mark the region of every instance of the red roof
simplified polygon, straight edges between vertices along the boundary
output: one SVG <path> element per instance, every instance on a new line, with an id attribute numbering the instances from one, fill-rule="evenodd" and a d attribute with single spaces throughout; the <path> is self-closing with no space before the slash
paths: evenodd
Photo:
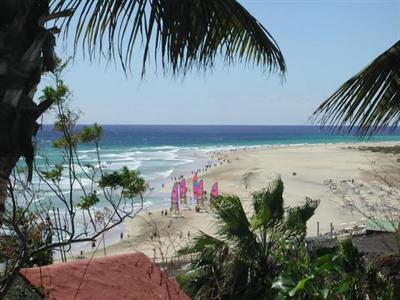
<path id="1" fill-rule="evenodd" d="M 138 299 L 142 300 L 163 299 L 174 299 L 185 300 L 189 298 L 180 288 L 174 278 L 168 278 L 166 274 L 161 271 L 159 267 L 153 264 L 148 257 L 141 253 L 133 253 L 106 257 L 102 258 L 94 258 L 89 264 L 89 260 L 82 260 L 57 264 L 41 267 L 22 269 L 20 272 L 31 284 L 40 290 L 42 286 L 47 299 L 51 300 L 84 299 L 108 300 L 117 299 Z"/>

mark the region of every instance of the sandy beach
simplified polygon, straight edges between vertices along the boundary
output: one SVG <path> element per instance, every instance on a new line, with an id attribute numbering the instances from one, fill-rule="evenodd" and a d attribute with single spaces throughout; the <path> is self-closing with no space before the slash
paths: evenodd
<path id="1" fill-rule="evenodd" d="M 214 181 L 218 181 L 221 194 L 235 194 L 240 196 L 246 209 L 251 213 L 251 193 L 266 186 L 279 175 L 285 184 L 284 199 L 286 207 L 300 205 L 307 197 L 320 200 L 320 204 L 315 214 L 308 223 L 308 236 L 317 236 L 317 221 L 319 225 L 319 235 L 331 232 L 331 222 L 335 233 L 361 224 L 367 215 L 388 216 L 397 216 L 400 200 L 400 191 L 384 182 L 394 180 L 392 176 L 397 162 L 393 155 L 380 152 L 364 151 L 359 150 L 359 146 L 392 146 L 394 143 L 359 143 L 357 144 L 329 144 L 248 148 L 208 153 L 213 166 L 205 172 L 200 172 L 199 178 L 203 178 L 207 191 Z M 157 260 L 175 255 L 176 250 L 182 247 L 200 231 L 210 234 L 214 234 L 213 216 L 211 212 L 195 213 L 192 206 L 192 210 L 182 210 L 179 218 L 174 218 L 170 212 L 167 216 L 161 216 L 161 210 L 146 210 L 127 222 L 123 240 L 106 248 L 107 255 L 134 251 L 140 251 Z M 183 174 L 188 180 L 188 186 L 191 186 L 191 173 Z M 166 192 L 170 190 L 172 183 L 166 181 L 165 188 Z M 104 255 L 103 250 L 98 249 L 96 255 Z"/>

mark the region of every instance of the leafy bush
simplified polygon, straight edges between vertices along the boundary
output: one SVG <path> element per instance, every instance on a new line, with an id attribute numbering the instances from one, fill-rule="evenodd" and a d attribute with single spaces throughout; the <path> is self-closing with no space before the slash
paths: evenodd
<path id="1" fill-rule="evenodd" d="M 336 253 L 323 255 L 312 259 L 305 248 L 304 243 L 297 247 L 287 248 L 280 253 L 282 265 L 282 269 L 281 273 L 275 280 L 272 287 L 276 292 L 276 299 L 339 299 L 353 299 L 365 300 L 363 299 L 389 300 L 393 299 L 393 289 L 390 283 L 378 272 L 373 267 L 368 265 L 362 258 L 362 256 L 354 246 L 350 240 L 345 240 L 340 243 Z"/>
<path id="2" fill-rule="evenodd" d="M 307 222 L 313 215 L 319 203 L 308 198 L 302 206 L 284 209 L 283 192 L 283 183 L 279 177 L 267 188 L 252 194 L 254 213 L 249 219 L 239 198 L 235 196 L 219 196 L 214 203 L 217 221 L 217 235 L 212 237 L 202 231 L 189 246 L 180 250 L 180 254 L 190 254 L 195 256 L 190 271 L 177 278 L 183 289 L 194 299 L 280 299 L 353 299 L 357 300 L 374 299 L 388 300 L 393 298 L 393 289 L 389 282 L 378 272 L 366 263 L 361 255 L 349 240 L 341 242 L 336 251 L 313 258 L 307 251 L 305 239 Z"/>
<path id="3" fill-rule="evenodd" d="M 202 233 L 194 239 L 193 243 L 179 252 L 183 254 L 193 254 L 197 257 L 192 266 L 192 270 L 187 276 L 180 278 L 188 289 L 194 299 L 230 299 L 234 298 L 243 299 L 270 299 L 273 295 L 272 285 L 273 279 L 279 275 L 280 269 L 279 262 L 273 258 L 273 253 L 279 249 L 282 240 L 295 241 L 305 236 L 306 222 L 318 206 L 318 202 L 308 199 L 304 205 L 295 210 L 287 210 L 285 215 L 283 203 L 283 183 L 279 177 L 268 188 L 256 192 L 252 195 L 254 212 L 251 218 L 248 218 L 239 198 L 235 196 L 219 196 L 214 203 L 217 219 L 217 233 L 216 237 Z"/>
<path id="4" fill-rule="evenodd" d="M 87 194 L 87 196 L 82 196 L 80 197 L 80 201 L 77 205 L 79 208 L 88 210 L 88 209 L 92 207 L 100 201 L 97 195 L 97 192 L 95 191 L 92 193 Z"/>
<path id="5" fill-rule="evenodd" d="M 134 170 L 129 170 L 125 165 L 120 172 L 114 172 L 110 174 L 104 174 L 99 182 L 99 186 L 103 188 L 109 187 L 109 188 L 113 189 L 122 188 L 122 194 L 127 197 L 131 198 L 142 195 L 146 191 L 148 187 L 143 178 L 138 171 Z"/>

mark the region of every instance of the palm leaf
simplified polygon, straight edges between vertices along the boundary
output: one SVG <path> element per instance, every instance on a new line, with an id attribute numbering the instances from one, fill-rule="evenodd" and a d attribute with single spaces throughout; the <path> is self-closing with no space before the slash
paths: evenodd
<path id="1" fill-rule="evenodd" d="M 214 206 L 216 209 L 218 232 L 219 236 L 223 237 L 227 237 L 229 240 L 237 238 L 240 239 L 245 239 L 253 235 L 250 229 L 250 224 L 243 207 L 239 197 L 235 196 L 228 195 L 218 196 L 214 203 Z"/>
<path id="2" fill-rule="evenodd" d="M 268 188 L 257 191 L 252 194 L 254 210 L 255 214 L 253 218 L 254 226 L 256 227 L 263 226 L 267 226 L 275 221 L 280 221 L 284 215 L 284 211 L 283 202 L 284 204 L 283 196 L 284 186 L 282 181 L 279 177 L 270 184 Z"/>
<path id="3" fill-rule="evenodd" d="M 291 230 L 298 231 L 298 233 L 302 233 L 306 234 L 306 229 L 307 229 L 306 225 L 308 220 L 313 216 L 319 204 L 319 200 L 313 200 L 307 197 L 305 203 L 301 206 L 290 208 L 287 209 L 286 224 L 287 228 Z"/>
<path id="4" fill-rule="evenodd" d="M 379 56 L 368 66 L 341 86 L 337 91 L 318 107 L 314 114 L 314 120 L 319 120 L 323 126 L 347 126 L 346 131 L 348 132 L 355 128 L 359 134 L 363 135 L 375 133 L 381 129 L 387 127 L 397 127 L 400 116 L 400 40 Z"/>
<path id="5" fill-rule="evenodd" d="M 184 255 L 191 254 L 202 253 L 207 249 L 211 249 L 211 251 L 215 251 L 223 249 L 227 246 L 224 241 L 220 240 L 205 233 L 200 231 L 200 234 L 194 238 L 192 243 L 181 249 L 178 252 L 179 255 Z"/>
<path id="6" fill-rule="evenodd" d="M 67 34 L 70 29 L 74 32 L 75 42 L 75 48 L 80 45 L 87 54 L 92 58 L 99 54 L 104 55 L 108 59 L 118 58 L 125 70 L 131 67 L 134 54 L 138 50 L 136 45 L 141 44 L 142 66 L 142 76 L 145 72 L 146 66 L 150 57 L 150 49 L 154 49 L 154 58 L 156 62 L 160 60 L 164 70 L 171 68 L 174 74 L 181 73 L 185 74 L 188 70 L 194 67 L 206 69 L 213 66 L 217 56 L 222 56 L 226 63 L 230 64 L 240 61 L 263 67 L 264 71 L 279 71 L 283 74 L 286 70 L 284 59 L 280 50 L 270 33 L 242 6 L 235 0 L 106 0 L 99 1 L 88 0 L 53 0 L 51 5 L 54 13 L 70 10 L 76 12 L 63 22 Z"/>

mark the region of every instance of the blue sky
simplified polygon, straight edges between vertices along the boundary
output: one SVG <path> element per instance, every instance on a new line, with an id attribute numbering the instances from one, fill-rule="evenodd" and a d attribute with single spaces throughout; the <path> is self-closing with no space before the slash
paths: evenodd
<path id="1" fill-rule="evenodd" d="M 400 39 L 400 0 L 354 1 L 349 0 L 313 1 L 299 0 L 295 1 L 241 0 L 242 4 L 267 28 L 277 41 L 285 57 L 288 69 L 286 79 L 283 84 L 278 74 L 263 74 L 260 69 L 255 69 L 240 65 L 228 68 L 219 62 L 214 70 L 204 73 L 193 72 L 184 79 L 164 76 L 161 70 L 156 73 L 150 69 L 144 80 L 139 80 L 140 65 L 135 74 L 126 78 L 119 67 L 109 66 L 105 63 L 90 63 L 79 56 L 66 75 L 65 79 L 74 92 L 73 106 L 82 111 L 81 123 L 122 124 L 246 124 L 289 125 L 308 124 L 308 119 L 315 108 L 347 79 L 369 63 L 378 55 Z M 66 51 L 60 46 L 58 51 L 61 58 L 71 55 L 71 46 Z M 51 116 L 47 115 L 44 122 L 51 122 Z"/>

